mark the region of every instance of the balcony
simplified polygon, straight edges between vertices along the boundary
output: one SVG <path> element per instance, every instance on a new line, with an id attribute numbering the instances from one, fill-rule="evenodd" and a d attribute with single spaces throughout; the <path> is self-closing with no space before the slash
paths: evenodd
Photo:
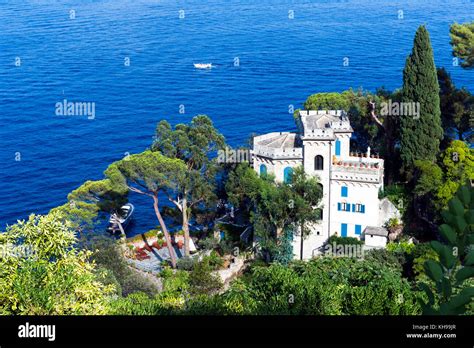
<path id="1" fill-rule="evenodd" d="M 383 159 L 377 158 L 376 156 L 372 157 L 363 157 L 349 156 L 348 158 L 344 159 L 333 158 L 331 174 L 331 179 L 340 180 L 348 180 L 365 182 L 376 183 L 381 183 L 383 180 L 384 167 L 383 169 Z"/>

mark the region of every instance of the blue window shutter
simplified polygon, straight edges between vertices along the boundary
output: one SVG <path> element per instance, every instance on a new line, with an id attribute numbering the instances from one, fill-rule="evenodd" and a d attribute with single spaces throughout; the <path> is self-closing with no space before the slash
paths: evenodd
<path id="1" fill-rule="evenodd" d="M 355 233 L 356 235 L 360 235 L 361 233 L 361 225 L 355 225 Z"/>
<path id="2" fill-rule="evenodd" d="M 343 237 L 347 237 L 347 224 L 343 223 L 341 225 L 341 236 Z"/>
<path id="3" fill-rule="evenodd" d="M 288 184 L 291 183 L 293 172 L 293 168 L 289 167 L 286 167 L 284 170 L 284 182 Z"/>
<path id="4" fill-rule="evenodd" d="M 361 205 L 361 213 L 365 213 L 365 205 Z"/>
<path id="5" fill-rule="evenodd" d="M 260 167 L 260 173 L 261 177 L 263 175 L 267 175 L 267 167 L 263 164 L 261 164 Z"/>
<path id="6" fill-rule="evenodd" d="M 341 203 L 337 203 L 338 205 L 338 211 L 341 211 Z"/>
<path id="7" fill-rule="evenodd" d="M 346 186 L 342 186 L 341 189 L 341 196 L 344 197 L 348 197 L 348 188 Z"/>
<path id="8" fill-rule="evenodd" d="M 335 152 L 336 156 L 340 156 L 341 149 L 340 146 L 341 148 L 340 144 L 341 146 L 339 139 L 337 139 L 335 145 Z"/>
<path id="9" fill-rule="evenodd" d="M 356 210 L 356 205 L 354 204 L 352 204 L 352 212 L 355 212 Z"/>

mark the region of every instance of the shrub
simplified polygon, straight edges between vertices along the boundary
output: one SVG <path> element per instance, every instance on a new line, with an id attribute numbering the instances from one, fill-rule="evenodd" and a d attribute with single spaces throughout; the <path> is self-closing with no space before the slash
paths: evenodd
<path id="1" fill-rule="evenodd" d="M 208 237 L 199 241 L 199 246 L 205 250 L 212 250 L 216 249 L 219 245 L 219 241 L 215 238 L 211 236 L 212 237 Z"/>
<path id="2" fill-rule="evenodd" d="M 369 261 L 377 262 L 386 266 L 393 269 L 397 270 L 398 272 L 402 272 L 403 266 L 406 260 L 403 253 L 393 253 L 388 250 L 384 249 L 372 249 L 365 253 L 364 258 Z"/>
<path id="3" fill-rule="evenodd" d="M 129 295 L 125 297 L 115 299 L 110 302 L 110 315 L 155 315 L 158 311 L 160 307 L 160 302 L 146 294 L 141 292 L 137 292 Z"/>
<path id="4" fill-rule="evenodd" d="M 189 277 L 190 293 L 194 295 L 203 294 L 209 294 L 214 293 L 221 289 L 223 285 L 219 277 L 211 273 L 212 269 L 209 263 L 209 260 L 204 258 L 202 261 L 195 264 L 193 270 L 190 272 Z"/>
<path id="5" fill-rule="evenodd" d="M 120 285 L 123 297 L 135 292 L 143 292 L 149 295 L 157 294 L 159 289 L 151 280 L 143 275 L 138 271 L 132 268 L 127 262 L 122 253 L 120 245 L 114 240 L 109 238 L 102 237 L 93 239 L 89 245 L 88 248 L 93 251 L 92 258 L 97 264 L 97 265 L 110 271 Z"/>
<path id="6" fill-rule="evenodd" d="M 211 255 L 203 257 L 208 260 L 211 270 L 217 270 L 221 268 L 223 266 L 224 262 L 223 258 L 214 250 L 209 254 Z"/>
<path id="7" fill-rule="evenodd" d="M 186 256 L 179 259 L 178 258 L 177 265 L 177 269 L 182 270 L 188 271 L 192 270 L 196 262 L 194 258 L 189 256 Z"/>
<path id="8" fill-rule="evenodd" d="M 386 247 L 387 250 L 391 252 L 395 252 L 408 254 L 412 254 L 415 249 L 415 244 L 411 242 L 409 242 L 405 240 L 406 241 L 394 242 L 389 242 Z"/>
<path id="9" fill-rule="evenodd" d="M 351 237 L 342 237 L 334 235 L 331 235 L 328 240 L 328 244 L 345 245 L 363 245 L 363 242 L 358 239 L 359 238 Z"/>
<path id="10" fill-rule="evenodd" d="M 98 271 L 95 263 L 90 260 L 91 252 L 84 250 L 77 250 L 74 246 L 77 241 L 74 230 L 59 212 L 53 212 L 44 216 L 31 215 L 27 221 L 23 221 L 8 227 L 0 240 L 0 247 L 31 249 L 31 253 L 27 253 L 19 257 L 15 255 L 3 255 L 0 259 L 0 314 L 36 315 L 67 315 L 90 314 L 106 314 L 109 297 L 114 294 L 115 290 L 110 279 L 105 279 L 107 275 L 103 272 Z"/>

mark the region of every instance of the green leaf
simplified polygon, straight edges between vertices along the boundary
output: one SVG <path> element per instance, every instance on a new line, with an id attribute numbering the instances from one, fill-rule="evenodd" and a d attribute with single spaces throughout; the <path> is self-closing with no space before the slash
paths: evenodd
<path id="1" fill-rule="evenodd" d="M 442 216 L 444 221 L 448 224 L 453 225 L 454 223 L 454 218 L 456 217 L 447 210 L 443 210 L 441 213 L 441 217 Z"/>
<path id="2" fill-rule="evenodd" d="M 439 243 L 441 242 L 435 241 L 431 241 L 430 243 L 431 247 L 435 250 L 437 254 L 441 254 L 441 251 L 443 247 L 443 244 Z"/>
<path id="3" fill-rule="evenodd" d="M 464 261 L 465 265 L 470 266 L 474 265 L 474 250 L 470 250 L 468 254 L 466 256 Z"/>
<path id="4" fill-rule="evenodd" d="M 434 296 L 429 286 L 425 283 L 420 283 L 419 286 L 419 288 L 425 292 L 427 294 L 429 302 L 428 303 L 429 305 L 433 305 L 434 303 Z"/>
<path id="5" fill-rule="evenodd" d="M 431 279 L 436 282 L 441 279 L 443 275 L 443 271 L 442 268 L 439 263 L 433 260 L 427 260 L 426 262 L 425 260 L 424 268 L 426 273 L 430 278 Z"/>
<path id="6" fill-rule="evenodd" d="M 454 255 L 453 250 L 453 249 L 447 246 L 443 245 L 441 245 L 441 249 L 439 253 L 441 263 L 444 266 L 448 269 L 450 269 L 454 267 L 456 263 L 457 259 Z"/>
<path id="7" fill-rule="evenodd" d="M 456 234 L 450 225 L 444 224 L 439 227 L 439 229 L 440 233 L 445 240 L 451 245 L 455 245 L 457 241 Z"/>
<path id="8" fill-rule="evenodd" d="M 467 223 L 470 224 L 474 224 L 474 210 L 472 209 L 466 212 L 465 216 L 464 216 Z"/>
<path id="9" fill-rule="evenodd" d="M 460 314 L 459 309 L 465 309 L 463 307 L 470 302 L 472 297 L 474 297 L 474 288 L 470 287 L 471 288 L 466 288 L 462 290 L 459 294 L 451 298 L 446 304 L 451 310 L 457 314 Z M 465 311 L 463 310 L 462 310 L 461 313 Z"/>
<path id="10" fill-rule="evenodd" d="M 465 221 L 463 216 L 460 216 L 455 219 L 455 225 L 460 233 L 464 232 L 464 231 L 468 225 L 467 225 L 466 221 Z"/>
<path id="11" fill-rule="evenodd" d="M 474 267 L 463 267 L 457 271 L 456 276 L 455 276 L 458 283 L 462 283 L 466 279 L 474 277 Z"/>
<path id="12" fill-rule="evenodd" d="M 457 193 L 457 196 L 465 206 L 468 206 L 470 204 L 471 198 L 471 193 L 468 187 L 464 185 L 460 187 Z"/>
<path id="13" fill-rule="evenodd" d="M 449 211 L 453 214 L 457 216 L 463 216 L 464 214 L 464 207 L 461 201 L 456 197 L 454 197 L 449 201 L 448 205 L 449 207 Z"/>
<path id="14" fill-rule="evenodd" d="M 449 298 L 451 296 L 452 290 L 451 284 L 447 278 L 443 277 L 441 280 L 440 286 L 443 294 L 445 298 Z"/>
<path id="15" fill-rule="evenodd" d="M 468 235 L 467 238 L 468 244 L 474 244 L 474 235 Z"/>

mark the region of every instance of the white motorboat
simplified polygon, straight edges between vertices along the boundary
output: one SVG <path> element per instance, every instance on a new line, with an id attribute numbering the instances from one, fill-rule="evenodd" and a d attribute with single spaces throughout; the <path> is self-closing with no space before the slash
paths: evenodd
<path id="1" fill-rule="evenodd" d="M 130 222 L 135 208 L 132 203 L 128 203 L 120 208 L 118 212 L 112 214 L 109 220 L 109 225 L 107 231 L 112 234 L 120 233 L 120 229 L 119 224 L 121 224 L 124 230 Z"/>
<path id="2" fill-rule="evenodd" d="M 194 63 L 194 67 L 198 69 L 211 69 L 213 67 L 212 63 Z"/>

